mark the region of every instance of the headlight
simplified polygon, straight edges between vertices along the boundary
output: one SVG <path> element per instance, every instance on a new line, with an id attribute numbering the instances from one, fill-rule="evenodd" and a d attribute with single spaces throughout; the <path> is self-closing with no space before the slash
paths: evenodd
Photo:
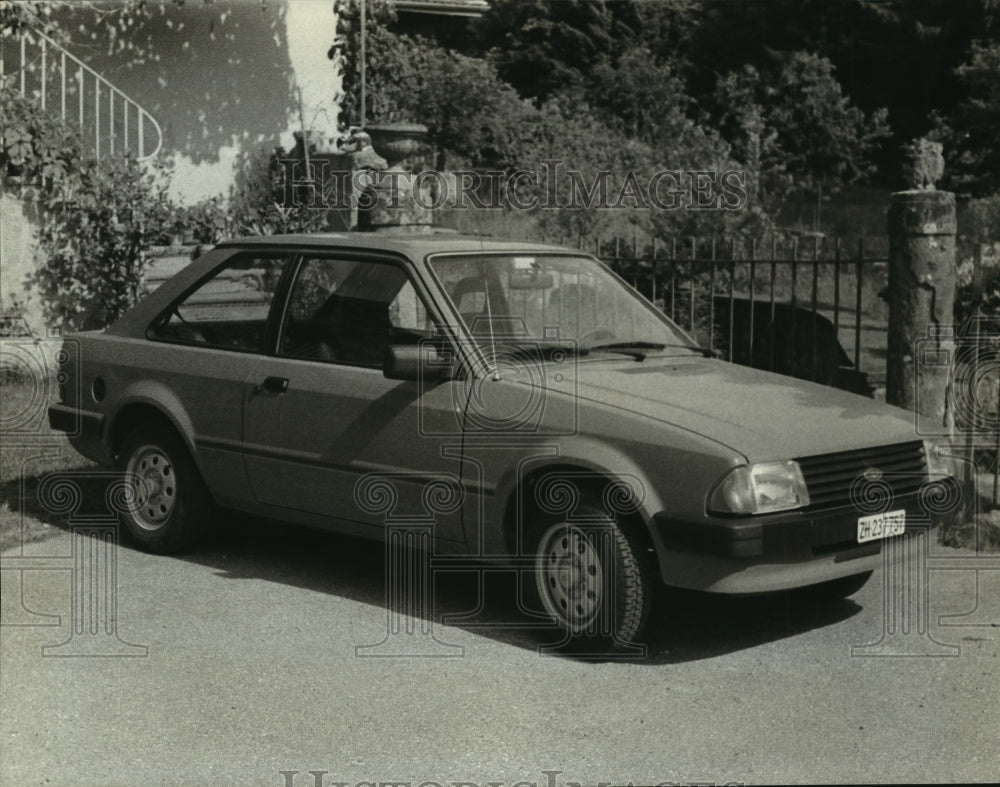
<path id="1" fill-rule="evenodd" d="M 716 485 L 709 498 L 709 510 L 716 513 L 735 514 L 760 514 L 803 507 L 809 505 L 809 496 L 799 465 L 793 461 L 756 464 L 734 468 Z"/>

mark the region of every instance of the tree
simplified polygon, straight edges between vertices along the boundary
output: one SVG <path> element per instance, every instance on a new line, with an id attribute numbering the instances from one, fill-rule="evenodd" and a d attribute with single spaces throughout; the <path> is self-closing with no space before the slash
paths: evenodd
<path id="1" fill-rule="evenodd" d="M 762 72 L 748 65 L 719 79 L 711 111 L 725 138 L 732 144 L 736 157 L 754 172 L 770 206 L 775 209 L 793 186 L 804 191 L 835 191 L 840 184 L 858 181 L 873 172 L 872 153 L 889 132 L 885 109 L 867 115 L 852 104 L 842 91 L 829 60 L 809 52 L 774 53 L 767 70 Z"/>
<path id="2" fill-rule="evenodd" d="M 719 79 L 715 94 L 714 119 L 721 134 L 730 144 L 733 157 L 743 166 L 746 173 L 749 201 L 758 207 L 764 215 L 776 216 L 783 202 L 793 187 L 793 177 L 788 171 L 778 137 L 778 131 L 772 124 L 767 110 L 762 103 L 760 74 L 751 66 L 745 66 L 738 71 L 731 72 Z"/>
<path id="3" fill-rule="evenodd" d="M 882 137 L 870 156 L 879 171 L 871 176 L 889 188 L 899 188 L 898 169 L 903 144 L 933 130 L 935 113 L 949 118 L 962 94 L 955 68 L 967 60 L 974 39 L 996 38 L 1000 21 L 1000 4 L 995 0 L 749 0 L 743 2 L 707 3 L 687 49 L 692 60 L 687 81 L 691 95 L 698 101 L 708 101 L 714 93 L 717 74 L 738 71 L 747 64 L 765 72 L 775 53 L 812 52 L 832 63 L 844 96 L 869 116 L 886 107 L 892 134 Z"/>
<path id="4" fill-rule="evenodd" d="M 484 59 L 469 57 L 444 48 L 425 38 L 392 33 L 384 25 L 371 25 L 367 33 L 368 65 L 366 76 L 368 101 L 367 123 L 423 123 L 428 127 L 430 140 L 436 150 L 436 167 L 479 166 L 506 168 L 519 157 L 519 148 L 530 143 L 525 125 L 534 111 L 510 86 L 500 80 L 493 65 Z M 341 59 L 344 89 L 341 99 L 341 125 L 354 126 L 360 118 L 360 94 L 356 44 L 346 34 L 341 40 L 338 55 Z"/>
<path id="5" fill-rule="evenodd" d="M 1000 127 L 1000 41 L 974 43 L 969 59 L 955 70 L 964 95 L 949 120 L 944 132 L 948 165 L 946 172 L 949 185 L 964 196 L 984 196 L 1000 193 L 1000 141 L 997 137 L 997 131 Z"/>
<path id="6" fill-rule="evenodd" d="M 530 2 L 501 0 L 493 4 L 480 25 L 480 39 L 496 64 L 500 77 L 515 88 L 520 95 L 542 102 L 558 91 L 585 87 L 590 69 L 614 54 L 616 37 L 624 32 L 611 4 L 600 0 L 534 0 Z"/>
<path id="7" fill-rule="evenodd" d="M 665 0 L 653 3 L 640 0 L 591 1 L 539 0 L 495 0 L 481 20 L 473 26 L 472 33 L 477 45 L 469 54 L 487 55 L 497 64 L 499 75 L 522 95 L 540 103 L 562 91 L 591 88 L 596 69 L 616 66 L 635 49 L 644 50 L 656 66 L 667 65 L 679 74 L 688 61 L 688 43 L 703 14 L 703 5 L 693 0 Z"/>

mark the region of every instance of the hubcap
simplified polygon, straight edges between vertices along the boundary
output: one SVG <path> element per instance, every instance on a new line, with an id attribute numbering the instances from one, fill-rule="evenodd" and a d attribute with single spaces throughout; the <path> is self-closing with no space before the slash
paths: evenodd
<path id="1" fill-rule="evenodd" d="M 157 446 L 150 445 L 141 447 L 132 455 L 125 470 L 133 476 L 135 487 L 135 498 L 131 511 L 134 521 L 143 529 L 153 531 L 163 526 L 171 515 L 176 505 L 177 493 L 176 477 L 169 457 Z"/>
<path id="2" fill-rule="evenodd" d="M 595 618 L 601 606 L 604 577 L 599 554 L 584 532 L 579 528 L 563 523 L 549 528 L 541 539 L 536 556 L 536 580 L 541 600 L 547 611 L 564 627 L 574 632 L 582 630 Z"/>

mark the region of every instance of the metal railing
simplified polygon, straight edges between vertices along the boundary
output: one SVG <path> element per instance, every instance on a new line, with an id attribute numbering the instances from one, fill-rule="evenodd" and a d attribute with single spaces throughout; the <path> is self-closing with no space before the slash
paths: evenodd
<path id="1" fill-rule="evenodd" d="M 37 102 L 44 109 L 59 113 L 64 122 L 77 124 L 82 145 L 91 147 L 95 157 L 131 154 L 139 161 L 153 158 L 162 148 L 162 131 L 157 121 L 149 112 L 114 85 L 46 35 L 37 31 L 23 31 L 3 36 L 0 58 L 0 82 L 5 87 L 12 85 L 24 96 Z M 156 139 L 150 150 L 150 139 Z"/>
<path id="2" fill-rule="evenodd" d="M 796 236 L 761 241 L 738 238 L 640 238 L 638 234 L 631 238 L 576 238 L 572 244 L 601 258 L 637 290 L 652 301 L 681 326 L 734 362 L 865 392 L 869 378 L 877 386 L 885 380 L 884 360 L 887 344 L 887 305 L 880 294 L 885 284 L 887 254 L 872 254 L 862 238 L 849 244 L 835 238 Z"/>

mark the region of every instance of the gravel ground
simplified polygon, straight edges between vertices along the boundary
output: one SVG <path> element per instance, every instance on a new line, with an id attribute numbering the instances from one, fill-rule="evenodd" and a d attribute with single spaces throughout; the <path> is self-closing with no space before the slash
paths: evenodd
<path id="1" fill-rule="evenodd" d="M 485 611 L 476 625 L 433 627 L 439 650 L 461 658 L 359 658 L 355 648 L 387 638 L 382 546 L 258 522 L 245 528 L 232 524 L 200 553 L 183 559 L 154 557 L 123 548 L 106 553 L 117 558 L 117 635 L 103 633 L 103 607 L 91 618 L 74 614 L 71 605 L 72 538 L 68 533 L 24 547 L 25 556 L 48 556 L 23 573 L 20 551 L 4 553 L 0 663 L 0 785 L 252 784 L 303 787 L 379 782 L 566 785 L 678 782 L 988 782 L 1000 780 L 1000 661 L 1000 567 L 996 558 L 934 545 L 926 562 L 909 552 L 910 577 L 929 578 L 927 600 L 886 609 L 882 600 L 899 600 L 905 571 L 885 571 L 849 600 L 820 604 L 806 592 L 757 599 L 728 599 L 664 591 L 644 658 L 600 661 L 538 655 L 538 634 L 485 624 L 514 620 L 511 583 L 501 576 L 488 578 Z M 473 575 L 439 575 L 435 597 L 437 615 L 475 608 L 477 591 Z M 72 658 L 86 647 L 133 657 Z"/>

